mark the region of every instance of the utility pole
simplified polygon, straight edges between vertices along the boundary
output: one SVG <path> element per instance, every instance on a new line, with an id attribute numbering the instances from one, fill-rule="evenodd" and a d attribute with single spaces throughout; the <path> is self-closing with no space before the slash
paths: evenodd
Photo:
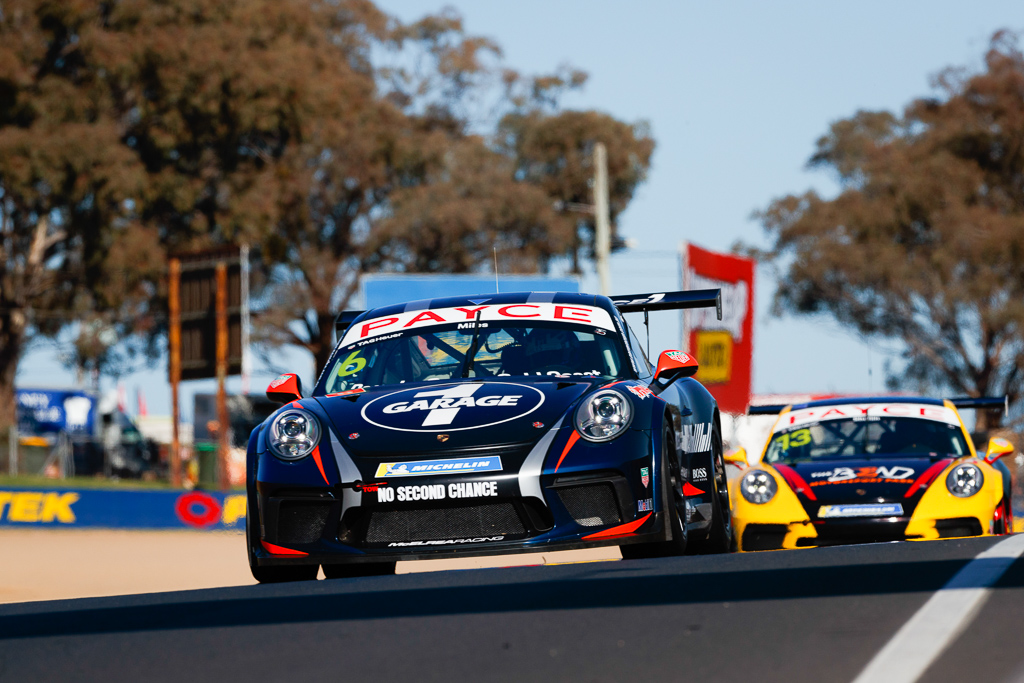
<path id="1" fill-rule="evenodd" d="M 594 155 L 595 176 L 594 189 L 595 225 L 596 225 L 595 246 L 596 262 L 600 285 L 600 293 L 605 296 L 609 296 L 611 291 L 609 262 L 611 245 L 611 234 L 609 210 L 609 201 L 607 159 L 607 152 L 604 144 L 599 142 L 595 144 Z"/>
<path id="2" fill-rule="evenodd" d="M 243 244 L 240 249 L 240 260 L 241 328 L 240 332 L 241 350 L 241 391 L 243 395 L 248 394 L 250 390 L 250 381 L 252 369 L 252 361 L 249 347 L 251 334 L 250 305 L 250 249 L 248 244 Z"/>
<path id="3" fill-rule="evenodd" d="M 182 486 L 179 425 L 180 421 L 179 402 L 179 386 L 181 379 L 181 324 L 180 289 L 181 261 L 177 258 L 171 258 L 169 264 L 170 273 L 168 294 L 170 319 L 169 340 L 169 369 L 172 399 L 172 437 L 170 457 L 170 473 L 172 486 L 176 488 Z"/>
<path id="4" fill-rule="evenodd" d="M 222 259 L 216 263 L 216 350 L 217 408 L 219 428 L 218 433 L 219 446 L 218 451 L 218 473 L 221 489 L 225 491 L 231 488 L 228 473 L 229 427 L 229 418 L 226 391 L 226 380 L 228 369 L 229 340 L 228 331 L 227 301 L 228 297 L 227 264 Z"/>

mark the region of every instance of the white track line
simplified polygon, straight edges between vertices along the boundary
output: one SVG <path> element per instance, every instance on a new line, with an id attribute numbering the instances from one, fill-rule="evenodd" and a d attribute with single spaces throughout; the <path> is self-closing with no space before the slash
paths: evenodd
<path id="1" fill-rule="evenodd" d="M 972 621 L 990 593 L 989 589 L 1024 552 L 1024 533 L 1007 538 L 981 553 L 965 566 L 941 589 L 933 595 L 876 655 L 853 683 L 914 683 L 938 657 Z"/>

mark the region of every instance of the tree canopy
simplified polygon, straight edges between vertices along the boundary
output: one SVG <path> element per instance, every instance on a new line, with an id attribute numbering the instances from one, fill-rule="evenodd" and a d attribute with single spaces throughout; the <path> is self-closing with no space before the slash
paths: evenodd
<path id="1" fill-rule="evenodd" d="M 835 123 L 819 141 L 809 167 L 833 170 L 842 188 L 835 198 L 824 198 L 813 192 L 779 198 L 758 215 L 772 242 L 762 256 L 774 260 L 781 273 L 774 303 L 777 313 L 826 314 L 865 336 L 898 340 L 903 346 L 904 367 L 890 377 L 890 385 L 952 392 L 974 396 L 1007 394 L 1013 401 L 1021 396 L 1024 365 L 1024 58 L 1013 35 L 1002 31 L 993 37 L 981 72 L 947 68 L 934 79 L 940 96 L 913 100 L 900 115 L 882 111 L 863 111 Z M 979 429 L 986 428 L 986 416 L 979 416 Z"/>
<path id="2" fill-rule="evenodd" d="M 622 211 L 646 173 L 654 143 L 642 124 L 630 125 L 598 112 L 562 111 L 560 96 L 586 82 L 586 74 L 564 67 L 540 76 L 527 77 L 506 66 L 494 41 L 466 34 L 459 16 L 449 9 L 406 24 L 380 11 L 370 0 L 119 0 L 101 3 L 10 0 L 0 8 L 0 428 L 12 420 L 15 368 L 29 336 L 77 329 L 74 363 L 116 373 L 120 356 L 110 350 L 133 340 L 154 355 L 166 329 L 166 259 L 174 251 L 248 242 L 259 259 L 257 337 L 265 345 L 296 344 L 312 352 L 320 368 L 331 350 L 333 317 L 350 303 L 362 274 L 375 271 L 469 272 L 488 268 L 496 246 L 503 269 L 519 272 L 545 271 L 554 258 L 586 259 L 588 222 L 559 209 L 567 203 L 589 203 L 589 154 L 597 140 L 608 145 L 613 214 Z"/>

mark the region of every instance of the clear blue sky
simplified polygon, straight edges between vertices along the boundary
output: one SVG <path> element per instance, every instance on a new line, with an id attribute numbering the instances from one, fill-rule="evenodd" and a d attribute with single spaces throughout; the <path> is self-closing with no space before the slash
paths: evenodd
<path id="1" fill-rule="evenodd" d="M 624 120 L 648 120 L 658 145 L 650 177 L 620 221 L 620 232 L 637 242 L 637 253 L 613 257 L 613 289 L 649 292 L 678 286 L 677 246 L 683 239 L 723 251 L 739 240 L 762 243 L 762 230 L 749 216 L 778 196 L 814 188 L 826 194 L 836 191 L 831 177 L 803 169 L 816 140 L 832 122 L 862 109 L 899 110 L 914 97 L 931 94 L 930 77 L 949 64 L 979 68 L 991 34 L 999 28 L 1024 29 L 1024 7 L 1019 0 L 861 2 L 612 2 L 592 0 L 454 3 L 470 33 L 491 37 L 503 47 L 507 64 L 526 73 L 545 72 L 564 62 L 587 71 L 591 77 L 583 91 L 566 99 L 568 108 L 597 108 Z M 770 317 L 768 308 L 774 287 L 767 273 L 758 271 L 754 392 L 876 391 L 882 389 L 885 354 L 877 344 L 867 345 L 827 321 Z M 52 352 L 44 347 L 26 359 L 18 376 L 19 384 L 70 385 L 72 376 L 58 367 Z M 130 395 L 135 385 L 144 386 L 152 414 L 170 412 L 163 368 L 125 378 Z M 408 21 L 445 6 L 429 0 L 379 0 L 382 9 Z M 652 351 L 678 346 L 679 325 L 675 315 L 652 320 Z M 293 353 L 284 362 L 312 380 L 309 358 Z M 190 391 L 211 389 L 211 383 L 190 383 L 182 402 L 191 404 Z M 267 371 L 253 378 L 257 391 L 272 377 Z M 596 289 L 596 278 L 586 278 L 583 288 Z"/>

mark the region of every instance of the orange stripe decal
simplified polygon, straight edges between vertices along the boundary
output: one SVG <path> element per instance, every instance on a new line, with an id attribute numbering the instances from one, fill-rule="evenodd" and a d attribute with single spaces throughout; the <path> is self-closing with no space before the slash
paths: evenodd
<path id="1" fill-rule="evenodd" d="M 944 459 L 935 463 L 924 472 L 911 486 L 905 494 L 905 498 L 908 498 L 915 494 L 919 489 L 926 488 L 938 475 L 942 471 L 952 462 L 952 459 Z"/>
<path id="2" fill-rule="evenodd" d="M 773 466 L 783 477 L 792 490 L 797 493 L 801 493 L 806 496 L 809 500 L 816 501 L 816 496 L 806 482 L 793 468 L 788 465 L 778 463 Z"/>
<path id="3" fill-rule="evenodd" d="M 330 484 L 325 472 L 319 448 L 317 445 L 312 452 L 312 455 L 321 474 L 326 484 Z"/>
<path id="4" fill-rule="evenodd" d="M 649 513 L 640 519 L 592 534 L 583 537 L 582 540 L 586 540 L 607 538 L 632 534 L 650 518 L 653 513 Z"/>
<path id="5" fill-rule="evenodd" d="M 571 434 L 563 450 L 554 470 L 556 473 L 569 451 L 580 437 L 580 434 L 574 430 Z"/>
<path id="6" fill-rule="evenodd" d="M 706 493 L 704 491 L 694 486 L 688 482 L 684 482 L 682 489 L 684 495 L 691 496 L 699 495 L 703 495 Z"/>
<path id="7" fill-rule="evenodd" d="M 271 544 L 261 540 L 261 544 L 266 551 L 272 554 L 278 555 L 307 556 L 308 553 Z"/>

